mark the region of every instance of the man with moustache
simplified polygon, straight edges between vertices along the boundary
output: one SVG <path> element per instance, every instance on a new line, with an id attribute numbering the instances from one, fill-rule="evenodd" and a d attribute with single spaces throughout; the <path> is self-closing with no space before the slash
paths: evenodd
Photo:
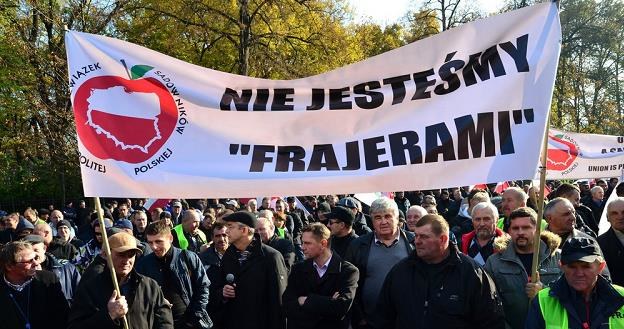
<path id="1" fill-rule="evenodd" d="M 539 277 L 532 278 L 532 266 L 537 220 L 537 214 L 531 208 L 521 207 L 509 213 L 509 236 L 498 237 L 494 242 L 499 252 L 489 257 L 484 268 L 494 281 L 502 299 L 507 327 L 513 329 L 523 329 L 527 315 L 529 302 L 542 288 L 558 278 L 561 273 L 558 264 L 560 257 L 560 251 L 558 247 L 561 238 L 551 232 L 542 232 L 540 243 L 538 266 Z"/>
<path id="2" fill-rule="evenodd" d="M 211 240 L 212 238 L 212 245 L 208 248 L 199 254 L 199 256 L 205 268 L 208 278 L 211 283 L 209 289 L 211 298 L 209 298 L 207 309 L 209 315 L 213 323 L 213 329 L 222 328 L 222 320 L 221 315 L 223 303 L 221 303 L 219 299 L 214 297 L 221 293 L 214 284 L 219 278 L 221 271 L 221 261 L 225 252 L 229 246 L 229 240 L 227 234 L 227 226 L 222 222 L 217 222 L 213 225 Z"/>
<path id="3" fill-rule="evenodd" d="M 483 202 L 474 206 L 471 213 L 472 223 L 475 230 L 462 236 L 461 246 L 463 253 L 473 258 L 479 264 L 483 266 L 487 260 L 494 252 L 494 248 L 493 244 L 496 237 L 502 236 L 506 233 L 495 227 L 496 221 L 498 217 L 498 210 L 491 202 Z"/>

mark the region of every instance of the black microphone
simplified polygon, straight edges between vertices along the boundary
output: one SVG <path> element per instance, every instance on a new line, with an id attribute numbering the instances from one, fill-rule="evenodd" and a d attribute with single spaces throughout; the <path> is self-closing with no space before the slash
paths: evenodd
<path id="1" fill-rule="evenodd" d="M 229 285 L 232 285 L 233 284 L 235 280 L 235 276 L 233 274 L 229 273 L 226 276 L 226 280 Z"/>

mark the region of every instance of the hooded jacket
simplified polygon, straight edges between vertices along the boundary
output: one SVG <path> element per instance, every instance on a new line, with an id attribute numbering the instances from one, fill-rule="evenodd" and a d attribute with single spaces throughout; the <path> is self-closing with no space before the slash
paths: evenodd
<path id="1" fill-rule="evenodd" d="M 528 274 L 516 252 L 514 244 L 510 236 L 503 236 L 495 239 L 494 246 L 498 252 L 489 257 L 484 268 L 494 281 L 502 300 L 505 313 L 506 328 L 516 329 L 520 329 L 524 328 L 529 303 L 529 299 L 525 292 L 525 287 L 528 282 Z M 540 280 L 545 286 L 554 281 L 560 276 L 561 272 L 558 265 L 560 258 L 560 251 L 558 248 L 561 238 L 552 232 L 542 232 L 540 238 L 539 268 Z"/>

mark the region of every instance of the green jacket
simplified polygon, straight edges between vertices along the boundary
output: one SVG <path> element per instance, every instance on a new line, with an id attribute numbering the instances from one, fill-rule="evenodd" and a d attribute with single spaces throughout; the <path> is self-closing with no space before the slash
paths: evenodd
<path id="1" fill-rule="evenodd" d="M 504 236 L 496 239 L 494 243 L 495 253 L 489 257 L 485 265 L 486 272 L 491 276 L 495 283 L 502 300 L 505 314 L 506 324 L 506 328 L 517 329 L 523 329 L 525 326 L 525 322 L 528 310 L 529 300 L 525 292 L 525 287 L 528 282 L 528 275 L 515 251 L 514 245 L 509 236 Z M 542 232 L 541 237 L 539 264 L 540 281 L 546 286 L 551 282 L 555 281 L 562 274 L 558 265 L 560 257 L 560 251 L 558 247 L 560 239 L 557 235 L 551 232 Z"/>

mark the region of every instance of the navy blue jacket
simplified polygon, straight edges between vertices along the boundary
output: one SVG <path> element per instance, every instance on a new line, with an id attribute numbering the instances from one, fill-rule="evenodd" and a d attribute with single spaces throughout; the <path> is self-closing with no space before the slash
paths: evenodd
<path id="1" fill-rule="evenodd" d="M 172 250 L 172 259 L 170 265 L 171 270 L 177 279 L 176 284 L 176 288 L 187 307 L 185 315 L 185 319 L 195 325 L 195 328 L 207 329 L 212 327 L 212 322 L 207 312 L 207 306 L 209 298 L 209 290 L 210 282 L 204 268 L 198 255 L 193 252 L 187 251 L 171 246 Z M 141 257 L 136 266 L 136 271 L 155 280 L 159 285 L 163 285 L 164 279 L 160 269 L 159 262 L 154 252 L 145 256 Z"/>
<path id="2" fill-rule="evenodd" d="M 45 264 L 46 268 L 43 269 L 53 272 L 56 275 L 60 282 L 63 293 L 70 306 L 76 290 L 81 278 L 81 276 L 76 267 L 76 266 L 71 263 L 67 262 L 61 263 L 57 258 L 50 254 L 46 252 L 46 258 L 47 262 Z"/>

